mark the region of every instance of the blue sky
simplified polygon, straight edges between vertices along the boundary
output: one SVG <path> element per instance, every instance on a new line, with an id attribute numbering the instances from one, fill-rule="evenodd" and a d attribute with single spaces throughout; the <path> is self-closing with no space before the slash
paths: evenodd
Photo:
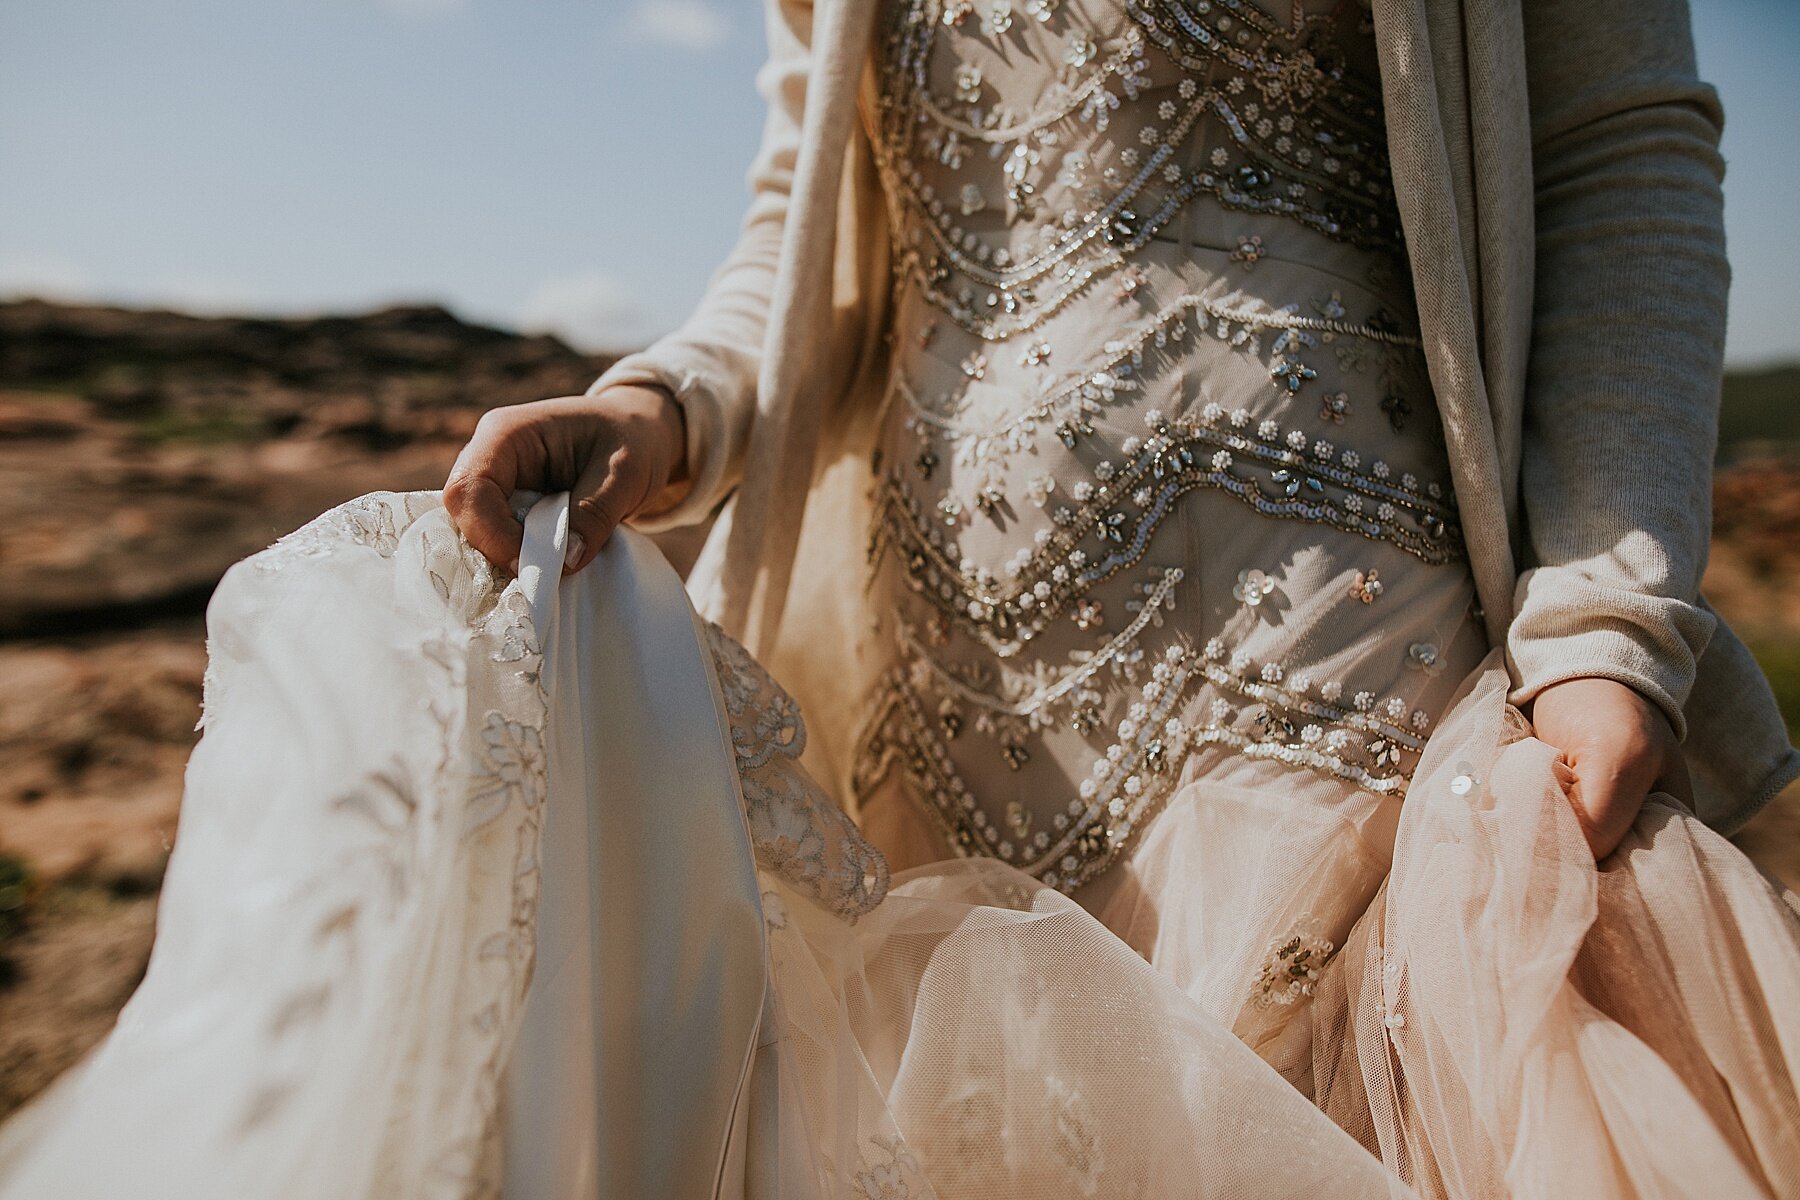
<path id="1" fill-rule="evenodd" d="M 473 320 L 557 332 L 587 347 L 634 345 L 680 321 L 734 236 L 762 112 L 752 82 L 762 52 L 759 3 L 744 0 L 0 0 L 0 295 L 29 293 L 226 312 L 351 311 L 393 301 L 441 301 Z M 1729 356 L 1739 366 L 1800 357 L 1793 279 L 1800 271 L 1800 161 L 1792 64 L 1800 59 L 1800 4 L 1790 0 L 1693 0 L 1702 71 L 1726 100 L 1727 217 L 1735 270 Z"/>

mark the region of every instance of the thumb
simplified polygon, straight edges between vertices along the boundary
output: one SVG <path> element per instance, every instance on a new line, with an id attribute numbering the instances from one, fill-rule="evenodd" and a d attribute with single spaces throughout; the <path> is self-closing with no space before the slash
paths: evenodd
<path id="1" fill-rule="evenodd" d="M 1635 764 L 1590 748 L 1588 753 L 1571 759 L 1574 779 L 1570 794 L 1570 801 L 1596 860 L 1602 859 L 1613 851 L 1628 831 L 1649 791 L 1646 773 L 1637 770 Z"/>
<path id="2" fill-rule="evenodd" d="M 610 537 L 615 528 L 642 505 L 648 493 L 648 481 L 621 447 L 608 455 L 596 455 L 587 465 L 571 491 L 570 536 L 565 555 L 565 573 L 572 574 L 586 566 Z"/>

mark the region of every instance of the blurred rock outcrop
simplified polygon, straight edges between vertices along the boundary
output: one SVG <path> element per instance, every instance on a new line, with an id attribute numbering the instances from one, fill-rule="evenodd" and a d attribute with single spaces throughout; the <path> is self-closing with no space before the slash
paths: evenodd
<path id="1" fill-rule="evenodd" d="M 582 390 L 609 361 L 575 352 L 551 336 L 527 337 L 466 323 L 439 307 L 394 307 L 359 316 L 280 319 L 221 318 L 22 301 L 0 305 L 0 590 L 0 636 L 68 632 L 199 610 L 223 569 L 334 503 L 372 489 L 438 486 L 482 410 Z"/>

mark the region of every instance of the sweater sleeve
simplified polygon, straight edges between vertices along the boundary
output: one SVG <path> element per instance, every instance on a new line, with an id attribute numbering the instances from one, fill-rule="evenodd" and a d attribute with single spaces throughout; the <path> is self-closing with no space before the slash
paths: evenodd
<path id="1" fill-rule="evenodd" d="M 1648 0 L 1622 8 L 1530 0 L 1523 3 L 1532 121 L 1536 221 L 1535 310 L 1524 419 L 1522 478 L 1526 557 L 1506 646 L 1520 704 L 1562 679 L 1597 675 L 1629 684 L 1663 708 L 1679 737 L 1685 735 L 1684 706 L 1716 620 L 1698 598 L 1710 534 L 1710 490 L 1721 383 L 1728 275 L 1724 246 L 1719 140 L 1723 117 L 1715 92 L 1697 79 L 1686 0 Z"/>
<path id="2" fill-rule="evenodd" d="M 737 484 L 749 435 L 772 290 L 783 237 L 797 158 L 809 75 L 813 7 L 809 0 L 764 0 L 768 58 L 757 77 L 757 89 L 768 105 L 762 140 L 748 175 L 751 198 L 736 245 L 712 277 L 697 308 L 679 328 L 614 364 L 587 389 L 589 395 L 618 384 L 643 384 L 667 389 L 680 407 L 685 421 L 689 486 L 680 499 L 653 507 L 653 514 L 634 517 L 633 525 L 653 531 L 700 523 Z"/>

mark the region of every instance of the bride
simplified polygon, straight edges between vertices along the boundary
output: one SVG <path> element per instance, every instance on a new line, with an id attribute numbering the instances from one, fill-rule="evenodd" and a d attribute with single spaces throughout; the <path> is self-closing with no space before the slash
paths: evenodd
<path id="1" fill-rule="evenodd" d="M 1725 302 L 1715 95 L 1695 78 L 1684 6 L 1657 0 L 1623 20 L 1551 0 L 1122 0 L 769 0 L 768 121 L 742 237 L 690 322 L 573 396 L 489 412 L 439 493 L 363 496 L 232 569 L 210 606 L 205 735 L 193 758 L 149 976 L 102 1047 L 0 1135 L 0 1196 L 560 1197 L 1785 1196 L 1800 1194 L 1800 904 L 1726 841 L 1800 772 L 1765 681 L 1700 596 Z M 685 588 L 645 534 L 711 524 Z"/>

